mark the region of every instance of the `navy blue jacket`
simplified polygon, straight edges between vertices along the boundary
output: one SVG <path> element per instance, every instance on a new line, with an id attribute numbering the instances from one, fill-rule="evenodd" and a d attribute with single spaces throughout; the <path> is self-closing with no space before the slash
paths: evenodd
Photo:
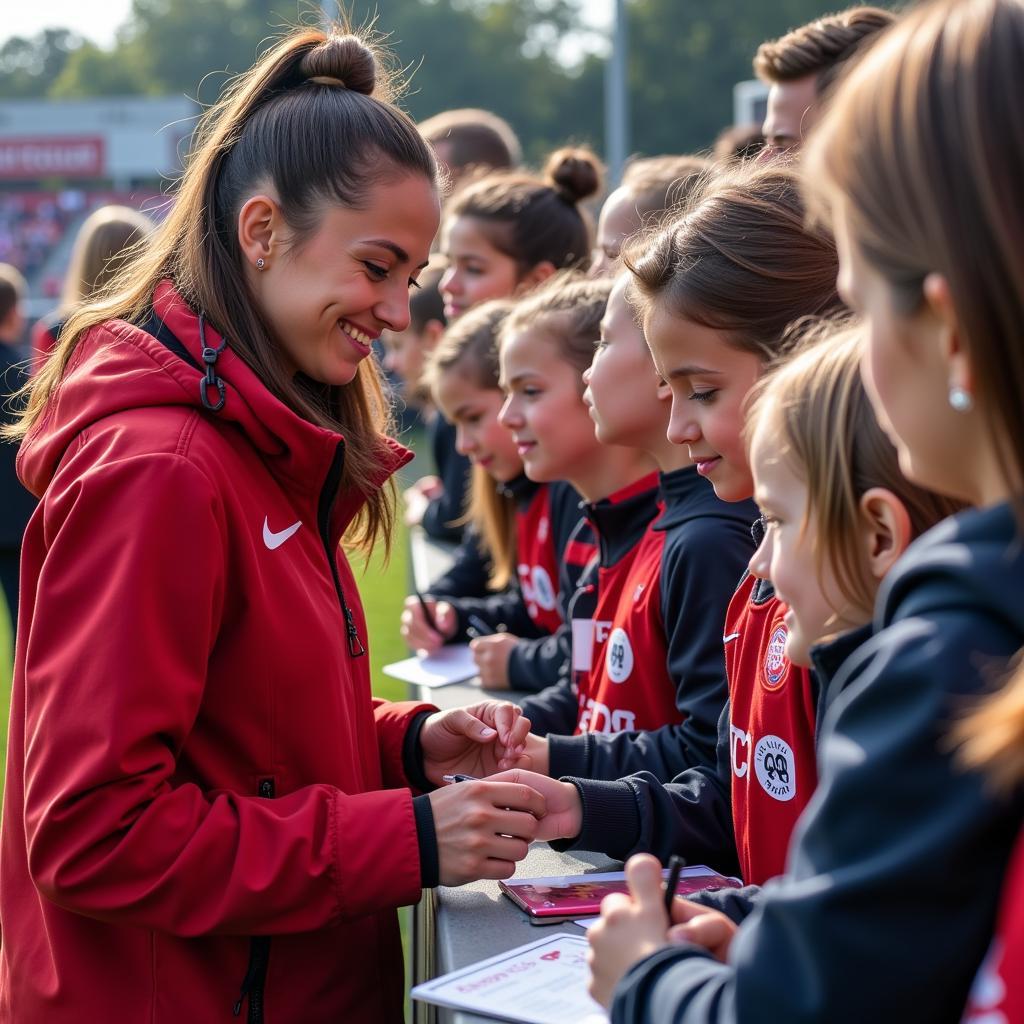
<path id="1" fill-rule="evenodd" d="M 995 796 L 982 774 L 963 770 L 949 741 L 950 726 L 978 694 L 989 689 L 1024 641 L 1024 551 L 1010 507 L 964 511 L 920 537 L 888 576 L 877 602 L 874 636 L 821 685 L 825 710 L 818 748 L 819 787 L 794 833 L 786 874 L 765 886 L 755 908 L 734 937 L 727 966 L 693 946 L 666 947 L 633 967 L 616 989 L 612 1022 L 787 1022 L 958 1022 L 973 978 L 993 933 L 1001 884 L 1024 810 L 1020 796 L 1011 804 Z"/>
<path id="2" fill-rule="evenodd" d="M 458 542 L 463 538 L 463 527 L 457 524 L 465 514 L 466 498 L 469 484 L 471 464 L 467 457 L 457 452 L 455 448 L 455 428 L 438 413 L 434 413 L 427 426 L 428 439 L 438 476 L 444 487 L 443 493 L 438 497 L 429 501 L 422 518 L 421 524 L 427 535 L 435 539 Z"/>

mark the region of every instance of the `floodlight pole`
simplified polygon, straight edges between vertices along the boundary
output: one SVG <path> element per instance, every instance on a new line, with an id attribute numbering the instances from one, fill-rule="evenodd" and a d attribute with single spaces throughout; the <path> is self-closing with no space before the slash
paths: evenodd
<path id="1" fill-rule="evenodd" d="M 626 0 L 610 0 L 613 4 L 613 20 L 611 26 L 611 52 L 606 66 L 605 83 L 605 118 L 606 160 L 608 171 L 608 187 L 615 188 L 620 180 L 629 149 L 628 66 L 628 40 Z"/>

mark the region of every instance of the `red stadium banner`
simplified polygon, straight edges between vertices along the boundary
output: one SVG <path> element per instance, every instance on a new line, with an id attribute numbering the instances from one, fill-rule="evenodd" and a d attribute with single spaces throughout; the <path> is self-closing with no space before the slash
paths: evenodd
<path id="1" fill-rule="evenodd" d="M 49 177 L 72 178 L 94 178 L 103 176 L 105 166 L 104 141 L 100 136 L 62 137 L 44 137 L 0 138 L 0 179 L 30 180 Z"/>

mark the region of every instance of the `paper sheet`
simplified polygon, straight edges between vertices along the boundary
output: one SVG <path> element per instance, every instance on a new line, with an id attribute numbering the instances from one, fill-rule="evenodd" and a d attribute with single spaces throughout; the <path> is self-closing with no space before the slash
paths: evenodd
<path id="1" fill-rule="evenodd" d="M 384 666 L 382 672 L 394 678 L 428 688 L 437 687 L 466 681 L 476 676 L 478 670 L 468 644 L 450 644 L 442 647 L 432 655 L 424 658 L 413 657 Z"/>
<path id="2" fill-rule="evenodd" d="M 525 1024 L 606 1024 L 608 1017 L 587 992 L 589 972 L 586 962 L 588 944 L 585 937 L 564 933 L 558 933 L 414 987 L 411 994 L 414 999 Z"/>

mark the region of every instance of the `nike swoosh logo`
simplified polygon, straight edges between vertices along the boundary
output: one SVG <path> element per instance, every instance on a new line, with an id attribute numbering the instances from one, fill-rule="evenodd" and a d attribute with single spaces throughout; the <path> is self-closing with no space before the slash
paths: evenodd
<path id="1" fill-rule="evenodd" d="M 736 632 L 731 634 L 723 636 L 723 643 L 728 643 L 734 640 L 739 638 L 741 634 L 738 632 Z"/>
<path id="2" fill-rule="evenodd" d="M 302 522 L 298 521 L 283 530 L 278 532 L 274 532 L 270 530 L 268 519 L 265 517 L 263 528 L 263 540 L 266 547 L 270 550 L 275 550 L 283 544 L 295 534 L 301 528 Z"/>

